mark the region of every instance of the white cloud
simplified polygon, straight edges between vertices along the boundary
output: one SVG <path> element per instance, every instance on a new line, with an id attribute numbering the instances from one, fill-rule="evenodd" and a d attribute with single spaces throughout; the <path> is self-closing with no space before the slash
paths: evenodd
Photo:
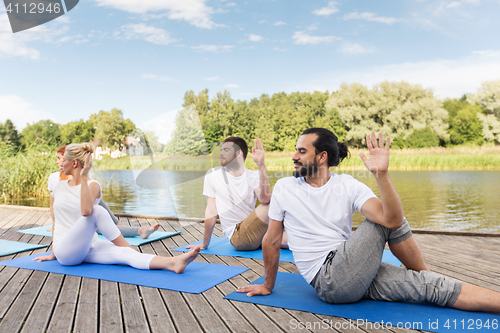
<path id="1" fill-rule="evenodd" d="M 123 33 L 123 38 L 128 39 L 141 39 L 154 44 L 161 45 L 167 45 L 177 40 L 170 37 L 170 32 L 164 30 L 164 29 L 152 27 L 142 23 L 139 24 L 131 24 L 125 25 L 120 28 L 120 31 L 115 34 L 116 37 L 121 37 Z"/>
<path id="2" fill-rule="evenodd" d="M 21 33 L 13 34 L 7 14 L 4 12 L 0 12 L 0 57 L 18 57 L 27 58 L 35 60 L 40 58 L 40 54 L 39 51 L 32 47 L 28 46 L 29 42 L 40 39 L 42 36 L 34 34 L 29 34 Z"/>
<path id="3" fill-rule="evenodd" d="M 368 49 L 359 44 L 351 42 L 343 42 L 341 46 L 341 52 L 345 54 L 352 55 L 357 55 L 370 53 L 374 52 L 370 49 Z"/>
<path id="4" fill-rule="evenodd" d="M 233 7 L 237 5 L 236 3 L 230 2 L 225 5 L 228 7 Z"/>
<path id="5" fill-rule="evenodd" d="M 370 87 L 385 80 L 394 81 L 405 81 L 414 84 L 420 84 L 425 87 L 432 88 L 437 96 L 441 98 L 459 98 L 465 93 L 475 92 L 483 81 L 500 79 L 500 50 L 489 51 L 477 51 L 466 57 L 454 59 L 441 59 L 432 61 L 410 62 L 370 67 L 352 71 L 328 72 L 317 78 L 293 86 L 286 89 L 292 91 L 312 91 L 316 90 L 323 91 L 327 90 L 332 91 L 337 90 L 342 82 L 351 83 L 358 82 Z"/>
<path id="6" fill-rule="evenodd" d="M 300 31 L 296 31 L 292 37 L 294 40 L 294 44 L 303 45 L 312 45 L 324 43 L 330 43 L 336 40 L 342 39 L 334 36 L 312 36 L 306 33 Z"/>
<path id="7" fill-rule="evenodd" d="M 180 82 L 178 81 L 166 76 L 162 76 L 154 74 L 144 74 L 140 77 L 143 79 L 148 79 L 160 81 L 165 82 Z"/>
<path id="8" fill-rule="evenodd" d="M 273 50 L 279 52 L 286 52 L 287 50 L 286 48 L 282 48 L 274 47 Z"/>
<path id="9" fill-rule="evenodd" d="M 377 22 L 386 24 L 391 25 L 398 22 L 403 21 L 400 19 L 393 18 L 391 17 L 387 17 L 377 16 L 373 13 L 369 12 L 364 12 L 360 13 L 356 12 L 352 12 L 343 16 L 344 20 L 355 19 L 359 19 L 373 22 Z"/>
<path id="10" fill-rule="evenodd" d="M 261 36 L 253 34 L 250 34 L 249 36 L 249 40 L 254 42 L 258 42 L 262 40 L 264 38 Z"/>
<path id="11" fill-rule="evenodd" d="M 328 16 L 335 13 L 339 11 L 338 7 L 337 9 L 338 2 L 334 1 L 330 1 L 327 6 L 322 8 L 318 10 L 314 10 L 313 13 L 313 14 L 321 16 Z"/>
<path id="12" fill-rule="evenodd" d="M 228 88 L 239 88 L 239 85 L 237 84 L 227 84 L 223 87 Z"/>
<path id="13" fill-rule="evenodd" d="M 266 20 L 262 20 L 257 22 L 260 24 L 262 24 L 266 22 Z"/>
<path id="14" fill-rule="evenodd" d="M 220 79 L 220 77 L 218 76 L 215 76 L 211 77 L 203 78 L 204 80 L 209 81 L 215 81 Z"/>
<path id="15" fill-rule="evenodd" d="M 286 22 L 281 21 L 277 21 L 279 22 L 274 23 L 274 26 L 277 26 L 286 25 Z"/>
<path id="16" fill-rule="evenodd" d="M 167 18 L 174 20 L 183 20 L 199 28 L 211 29 L 215 27 L 220 26 L 211 20 L 211 16 L 214 12 L 213 7 L 207 7 L 204 0 L 146 0 L 96 0 L 99 6 L 106 6 L 132 13 L 140 14 L 144 14 L 152 12 L 160 12 L 167 11 Z"/>
<path id="17" fill-rule="evenodd" d="M 55 115 L 44 111 L 37 108 L 27 101 L 16 95 L 0 95 L 0 122 L 5 122 L 8 118 L 13 122 L 19 132 L 23 130 L 29 122 L 30 124 L 41 120 L 50 119 L 56 122 L 61 122 Z"/>
<path id="18" fill-rule="evenodd" d="M 191 48 L 199 52 L 207 52 L 218 53 L 229 52 L 232 48 L 233 50 L 234 46 L 228 45 L 199 45 L 201 46 L 191 47 Z"/>

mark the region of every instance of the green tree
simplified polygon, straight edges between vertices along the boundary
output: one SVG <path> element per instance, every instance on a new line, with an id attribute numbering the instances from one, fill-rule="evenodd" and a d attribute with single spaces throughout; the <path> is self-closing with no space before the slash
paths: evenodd
<path id="1" fill-rule="evenodd" d="M 483 83 L 476 93 L 471 95 L 467 97 L 467 101 L 471 104 L 476 104 L 484 107 L 486 114 L 494 114 L 498 118 L 500 118 L 500 80 L 495 80 L 493 81 L 487 81 Z"/>
<path id="2" fill-rule="evenodd" d="M 36 143 L 38 144 L 57 145 L 61 144 L 60 131 L 60 124 L 55 123 L 50 120 L 42 120 L 35 123 L 26 126 L 21 133 L 21 141 L 24 146 Z"/>
<path id="3" fill-rule="evenodd" d="M 481 113 L 481 107 L 477 105 L 469 105 L 459 110 L 456 114 L 450 121 L 450 126 L 449 130 L 451 143 L 456 144 L 472 143 L 475 144 L 482 144 L 484 140 L 482 134 L 482 129 L 483 125 L 476 114 Z"/>
<path id="4" fill-rule="evenodd" d="M 106 148 L 123 150 L 124 146 L 124 138 L 130 134 L 136 127 L 130 119 L 124 119 L 122 110 L 114 108 L 110 111 L 101 111 L 98 113 L 91 115 L 89 120 L 93 125 L 95 129 L 95 139 L 99 140 L 101 145 Z"/>
<path id="5" fill-rule="evenodd" d="M 19 135 L 17 130 L 15 126 L 11 120 L 7 119 L 4 124 L 1 125 L 0 131 L 2 142 L 4 142 L 15 150 L 19 150 L 21 147 L 21 143 Z"/>
<path id="6" fill-rule="evenodd" d="M 494 142 L 500 143 L 500 120 L 492 114 L 486 115 L 477 112 L 477 116 L 482 124 L 482 135 L 485 140 L 491 142 L 496 141 Z"/>
<path id="7" fill-rule="evenodd" d="M 393 140 L 400 136 L 405 139 L 416 130 L 422 130 L 429 127 L 435 135 L 443 139 L 448 139 L 449 135 L 446 131 L 448 125 L 445 121 L 448 115 L 446 110 L 442 108 L 442 103 L 435 98 L 432 91 L 424 88 L 419 85 L 414 85 L 404 82 L 386 82 L 374 86 L 371 90 L 358 83 L 348 84 L 342 84 L 339 91 L 331 95 L 326 104 L 326 110 L 337 110 L 347 131 L 346 140 L 356 146 L 360 146 L 367 134 L 372 131 L 381 132 L 386 136 L 390 136 Z"/>
<path id="8" fill-rule="evenodd" d="M 77 121 L 73 121 L 63 125 L 60 127 L 61 143 L 64 144 L 77 143 L 86 142 L 90 142 L 94 139 L 95 131 L 93 124 L 90 120 L 85 121 L 81 119 Z"/>
<path id="9" fill-rule="evenodd" d="M 208 149 L 198 115 L 195 106 L 189 106 L 181 109 L 176 116 L 176 126 L 170 142 L 165 146 L 165 152 L 170 155 L 175 155 L 179 154 L 196 156 L 208 154 Z"/>

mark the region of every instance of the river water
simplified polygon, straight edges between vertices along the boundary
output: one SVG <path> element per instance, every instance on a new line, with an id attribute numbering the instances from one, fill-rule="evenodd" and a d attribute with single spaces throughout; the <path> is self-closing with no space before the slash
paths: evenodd
<path id="1" fill-rule="evenodd" d="M 500 192 L 497 187 L 500 182 L 500 171 L 391 171 L 390 176 L 401 198 L 405 215 L 412 227 L 436 230 L 450 230 L 500 232 Z M 121 170 L 117 171 L 100 171 L 95 177 L 102 184 L 104 200 L 114 212 L 151 215 L 189 217 L 204 217 L 205 198 L 202 194 L 204 172 L 188 171 L 172 171 L 154 170 L 143 173 L 130 170 Z M 345 171 L 367 185 L 379 196 L 379 193 L 375 179 L 368 171 Z M 47 206 L 47 202 L 23 200 L 11 203 L 16 204 Z M 279 178 L 290 175 L 282 172 L 269 173 L 272 187 Z M 354 218 L 354 225 L 358 225 L 364 218 L 357 212 Z"/>

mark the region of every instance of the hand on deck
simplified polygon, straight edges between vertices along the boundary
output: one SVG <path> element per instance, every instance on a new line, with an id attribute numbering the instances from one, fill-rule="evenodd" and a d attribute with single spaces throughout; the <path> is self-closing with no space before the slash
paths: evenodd
<path id="1" fill-rule="evenodd" d="M 252 157 L 254 161 L 258 166 L 264 164 L 265 156 L 265 152 L 263 146 L 263 144 L 261 140 L 257 138 L 255 141 L 254 147 L 252 150 Z"/>
<path id="2" fill-rule="evenodd" d="M 202 244 L 197 244 L 195 245 L 190 245 L 186 246 L 186 249 L 192 250 L 195 249 L 198 251 L 203 250 L 209 247 L 207 246 L 209 245 L 205 246 Z"/>
<path id="3" fill-rule="evenodd" d="M 246 286 L 240 287 L 237 290 L 238 293 L 247 293 L 248 298 L 249 297 L 259 295 L 265 296 L 271 294 L 271 290 L 268 289 L 264 284 L 260 285 L 251 284 Z"/>
<path id="4" fill-rule="evenodd" d="M 384 172 L 388 171 L 389 161 L 389 155 L 390 139 L 388 136 L 384 147 L 383 133 L 379 133 L 378 143 L 374 132 L 370 133 L 372 134 L 366 137 L 367 145 L 368 150 L 369 148 L 369 158 L 366 157 L 365 154 L 361 153 L 359 155 L 363 161 L 368 170 L 373 173 Z"/>
<path id="5" fill-rule="evenodd" d="M 52 253 L 51 255 L 47 255 L 38 257 L 33 259 L 34 260 L 36 260 L 38 262 L 54 260 L 56 259 L 55 255 Z"/>

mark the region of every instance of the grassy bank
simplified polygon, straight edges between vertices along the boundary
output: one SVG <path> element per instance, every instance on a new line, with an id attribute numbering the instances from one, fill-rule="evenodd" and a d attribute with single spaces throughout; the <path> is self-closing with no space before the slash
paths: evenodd
<path id="1" fill-rule="evenodd" d="M 390 170 L 489 170 L 500 169 L 500 147 L 466 147 L 450 148 L 436 147 L 438 148 L 415 149 L 391 150 L 390 165 Z M 147 157 L 137 158 L 109 159 L 96 162 L 99 170 L 142 169 L 148 168 L 172 170 L 207 170 L 210 166 L 210 158 L 206 156 L 198 157 L 176 156 L 158 157 L 153 160 Z M 266 157 L 266 163 L 268 170 L 276 171 L 283 170 L 293 170 L 293 165 L 291 158 L 294 152 L 267 152 Z M 367 149 L 351 149 L 351 157 L 345 160 L 340 164 L 340 168 L 357 170 L 366 168 L 359 156 L 360 151 L 367 154 Z M 249 153 L 245 164 L 248 169 L 257 169 Z"/>

